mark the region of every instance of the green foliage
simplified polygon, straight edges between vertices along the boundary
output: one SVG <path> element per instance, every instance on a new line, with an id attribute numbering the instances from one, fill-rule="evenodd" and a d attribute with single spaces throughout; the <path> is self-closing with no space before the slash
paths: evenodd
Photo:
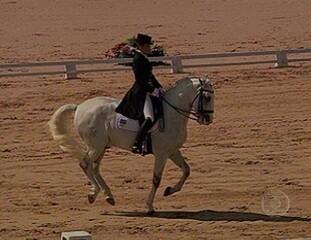
<path id="1" fill-rule="evenodd" d="M 129 38 L 124 42 L 130 46 L 135 47 L 136 43 L 135 45 L 135 36 L 133 36 Z"/>

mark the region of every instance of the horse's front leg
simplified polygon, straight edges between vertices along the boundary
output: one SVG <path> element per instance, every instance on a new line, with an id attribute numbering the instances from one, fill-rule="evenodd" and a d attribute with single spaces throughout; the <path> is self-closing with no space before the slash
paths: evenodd
<path id="1" fill-rule="evenodd" d="M 148 210 L 148 214 L 150 214 L 154 213 L 153 203 L 156 192 L 160 184 L 163 172 L 167 159 L 167 157 L 161 156 L 155 156 L 155 158 L 153 174 L 152 188 L 147 199 L 146 203 Z"/>
<path id="2" fill-rule="evenodd" d="M 169 157 L 178 167 L 182 169 L 183 174 L 178 183 L 173 187 L 167 187 L 164 193 L 164 196 L 168 196 L 172 194 L 181 190 L 186 180 L 190 174 L 190 168 L 188 164 L 186 163 L 185 159 L 182 155 L 179 149 L 177 151 Z"/>

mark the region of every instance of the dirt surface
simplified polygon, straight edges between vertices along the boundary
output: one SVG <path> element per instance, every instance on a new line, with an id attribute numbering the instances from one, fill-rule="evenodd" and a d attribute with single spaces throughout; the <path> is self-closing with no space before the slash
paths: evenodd
<path id="1" fill-rule="evenodd" d="M 169 161 L 154 203 L 158 211 L 152 218 L 146 215 L 144 202 L 151 188 L 153 160 L 152 156 L 140 157 L 118 149 L 111 148 L 104 157 L 101 170 L 116 199 L 116 206 L 112 207 L 106 203 L 103 194 L 99 195 L 96 202 L 90 206 L 87 200 L 88 186 L 87 181 L 76 160 L 63 153 L 52 140 L 47 129 L 47 122 L 56 109 L 65 103 L 79 103 L 91 97 L 106 95 L 120 98 L 133 82 L 132 73 L 126 72 L 82 75 L 78 80 L 63 80 L 62 76 L 50 77 L 0 78 L 0 240 L 59 239 L 62 231 L 83 230 L 91 232 L 94 240 L 109 239 L 288 239 L 311 236 L 311 117 L 311 66 L 298 64 L 288 68 L 278 69 L 267 66 L 232 68 L 197 69 L 184 74 L 174 75 L 164 71 L 156 71 L 157 78 L 166 86 L 188 74 L 202 75 L 208 74 L 215 87 L 216 93 L 215 119 L 213 124 L 207 127 L 189 121 L 189 137 L 182 150 L 192 170 L 191 175 L 180 193 L 166 198 L 162 196 L 166 187 L 176 183 L 180 176 L 180 171 Z M 311 47 L 310 16 L 311 4 L 310 0 L 196 1 L 156 1 L 143 3 L 139 1 L 84 1 L 80 0 L 54 1 L 20 1 L 2 0 L 0 4 L 0 63 L 42 60 L 75 59 L 101 57 L 108 48 L 139 31 L 150 33 L 158 41 L 167 47 L 169 54 L 275 49 Z M 268 192 L 273 197 L 270 206 L 282 214 L 278 217 L 270 217 L 262 206 L 262 201 Z"/>

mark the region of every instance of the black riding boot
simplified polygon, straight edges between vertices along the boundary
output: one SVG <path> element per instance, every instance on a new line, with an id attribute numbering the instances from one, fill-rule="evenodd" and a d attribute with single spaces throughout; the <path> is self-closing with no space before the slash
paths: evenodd
<path id="1" fill-rule="evenodd" d="M 146 118 L 140 127 L 139 131 L 138 131 L 134 145 L 132 147 L 132 152 L 135 153 L 141 154 L 142 152 L 142 146 L 144 139 L 145 141 L 146 135 L 152 126 L 153 124 L 151 119 L 150 118 Z"/>

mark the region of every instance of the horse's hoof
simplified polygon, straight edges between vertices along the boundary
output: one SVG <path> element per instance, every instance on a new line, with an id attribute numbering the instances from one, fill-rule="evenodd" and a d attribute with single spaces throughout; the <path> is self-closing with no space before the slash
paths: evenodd
<path id="1" fill-rule="evenodd" d="M 150 210 L 147 212 L 147 216 L 153 216 L 155 214 L 155 210 Z"/>
<path id="2" fill-rule="evenodd" d="M 106 199 L 105 199 L 110 205 L 114 206 L 115 205 L 115 201 L 114 198 L 110 197 L 106 197 Z"/>
<path id="3" fill-rule="evenodd" d="M 96 196 L 92 194 L 89 194 L 88 197 L 88 202 L 91 204 L 95 202 L 96 198 Z"/>
<path id="4" fill-rule="evenodd" d="M 172 187 L 167 187 L 165 191 L 164 192 L 164 196 L 168 196 L 172 194 L 171 191 L 172 193 Z"/>

